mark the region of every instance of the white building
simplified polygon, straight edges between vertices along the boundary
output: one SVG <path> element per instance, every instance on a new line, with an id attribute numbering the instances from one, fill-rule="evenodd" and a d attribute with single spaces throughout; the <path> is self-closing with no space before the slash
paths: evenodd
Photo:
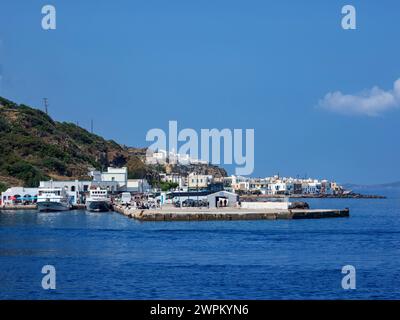
<path id="1" fill-rule="evenodd" d="M 92 181 L 87 180 L 87 181 L 76 180 L 60 181 L 55 181 L 52 180 L 48 181 L 40 181 L 39 186 L 41 188 L 60 188 L 65 189 L 67 194 L 71 200 L 71 204 L 76 204 L 80 202 L 80 194 L 88 191 L 92 185 Z"/>
<path id="2" fill-rule="evenodd" d="M 203 160 L 195 158 L 191 158 L 189 154 L 181 154 L 177 153 L 173 150 L 168 152 L 169 151 L 159 149 L 155 151 L 149 150 L 147 152 L 146 159 L 146 163 L 151 164 L 164 164 L 166 163 L 181 164 L 185 165 L 190 164 L 208 164 L 208 161 Z"/>
<path id="3" fill-rule="evenodd" d="M 178 184 L 178 188 L 181 189 L 182 189 L 187 186 L 187 178 L 184 177 L 179 174 L 175 173 L 170 173 L 172 174 L 160 174 L 160 177 L 161 181 L 165 182 L 176 183 Z"/>
<path id="4" fill-rule="evenodd" d="M 305 194 L 317 194 L 317 183 L 315 182 L 307 182 L 302 184 L 302 193 Z"/>
<path id="5" fill-rule="evenodd" d="M 40 181 L 39 186 L 41 188 L 63 188 L 68 192 L 87 192 L 89 189 L 92 183 L 93 182 L 88 180 L 86 181 L 76 180 L 60 181 L 56 181 L 50 180 L 48 181 Z"/>
<path id="6" fill-rule="evenodd" d="M 207 188 L 210 183 L 212 183 L 213 177 L 212 175 L 205 175 L 194 173 L 190 173 L 188 177 L 188 185 L 189 189 L 202 189 Z"/>
<path id="7" fill-rule="evenodd" d="M 27 200 L 32 200 L 36 198 L 38 193 L 38 188 L 32 188 L 16 187 L 12 187 L 1 193 L 1 205 L 12 205 L 20 201 L 22 201 L 18 199 Z"/>
<path id="8" fill-rule="evenodd" d="M 150 192 L 151 188 L 151 187 L 146 179 L 129 179 L 128 178 L 126 191 L 130 192 L 134 192 L 143 193 Z"/>
<path id="9" fill-rule="evenodd" d="M 153 151 L 150 149 L 147 150 L 146 159 L 146 163 L 151 164 L 165 164 L 167 160 L 167 152 L 163 150 Z"/>
<path id="10" fill-rule="evenodd" d="M 235 207 L 237 204 L 239 199 L 238 194 L 225 191 L 220 191 L 215 193 L 207 195 L 207 199 L 209 207 L 209 208 L 224 207 Z"/>
<path id="11" fill-rule="evenodd" d="M 118 168 L 108 167 L 107 171 L 101 173 L 101 181 L 106 182 L 117 182 L 118 186 L 119 189 L 122 190 L 126 189 L 127 185 L 128 177 L 128 172 L 126 167 Z"/>

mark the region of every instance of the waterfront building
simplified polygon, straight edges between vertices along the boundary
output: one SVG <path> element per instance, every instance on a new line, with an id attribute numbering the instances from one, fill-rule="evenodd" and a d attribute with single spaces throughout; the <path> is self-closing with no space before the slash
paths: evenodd
<path id="1" fill-rule="evenodd" d="M 286 194 L 293 194 L 294 192 L 294 182 L 291 180 L 290 180 L 286 182 Z"/>
<path id="2" fill-rule="evenodd" d="M 88 175 L 92 177 L 92 181 L 101 181 L 101 173 L 102 175 L 101 171 L 96 170 L 93 168 L 89 168 L 89 172 Z"/>
<path id="3" fill-rule="evenodd" d="M 92 181 L 88 180 L 74 180 L 56 181 L 51 180 L 47 181 L 40 181 L 39 183 L 39 187 L 42 188 L 64 188 L 68 193 L 68 191 L 73 192 L 88 192 L 89 189 L 92 183 Z"/>
<path id="4" fill-rule="evenodd" d="M 131 192 L 141 193 L 145 193 L 150 192 L 151 188 L 151 187 L 146 179 L 129 179 L 128 178 L 126 191 Z"/>
<path id="5" fill-rule="evenodd" d="M 283 182 L 279 180 L 276 181 L 271 183 L 268 183 L 267 191 L 268 189 L 268 194 L 275 195 L 279 195 L 286 194 L 286 183 Z"/>
<path id="6" fill-rule="evenodd" d="M 293 194 L 302 194 L 302 183 L 298 181 L 297 181 L 293 183 Z"/>
<path id="7" fill-rule="evenodd" d="M 126 167 L 119 168 L 109 167 L 108 167 L 107 171 L 101 173 L 101 181 L 106 182 L 117 182 L 119 190 L 123 191 L 127 186 L 128 175 L 128 171 Z"/>
<path id="8" fill-rule="evenodd" d="M 93 180 L 73 180 L 55 181 L 51 180 L 47 181 L 40 181 L 39 186 L 41 188 L 59 188 L 64 189 L 67 193 L 68 197 L 71 199 L 71 203 L 75 205 L 83 202 L 83 195 L 88 193 L 90 189 L 96 188 L 100 188 L 106 190 L 111 193 L 119 192 L 119 185 L 117 181 L 105 181 L 99 180 L 99 176 L 96 171 L 89 174 L 93 177 Z"/>
<path id="9" fill-rule="evenodd" d="M 208 185 L 212 183 L 213 181 L 213 176 L 211 175 L 205 175 L 194 173 L 190 173 L 188 176 L 188 186 L 189 190 L 203 189 L 207 189 Z"/>
<path id="10" fill-rule="evenodd" d="M 324 194 L 332 194 L 331 184 L 330 182 L 326 180 L 322 180 L 321 183 L 321 193 Z"/>
<path id="11" fill-rule="evenodd" d="M 253 192 L 255 191 L 259 191 L 264 194 L 265 194 L 268 187 L 268 181 L 265 179 L 259 178 L 255 178 L 257 179 L 250 179 L 249 182 L 249 190 Z"/>
<path id="12" fill-rule="evenodd" d="M 98 188 L 108 190 L 108 192 L 113 193 L 115 193 L 119 191 L 123 191 L 126 189 L 124 188 L 120 189 L 117 181 L 103 181 L 99 180 L 101 181 L 91 181 L 90 189 L 94 189 Z"/>
<path id="13" fill-rule="evenodd" d="M 240 182 L 233 184 L 232 185 L 232 190 L 235 192 L 246 192 L 250 190 L 250 183 L 247 181 L 242 181 L 244 182 Z"/>
<path id="14" fill-rule="evenodd" d="M 16 187 L 12 187 L 10 188 L 9 188 L 5 191 L 1 193 L 1 205 L 10 206 L 11 206 L 18 203 L 27 202 L 35 202 L 37 198 L 38 190 L 38 188 L 32 188 Z"/>
<path id="15" fill-rule="evenodd" d="M 226 189 L 228 190 L 232 190 L 234 192 L 248 192 L 250 188 L 250 179 L 246 177 L 233 175 L 224 179 L 224 185 L 228 185 L 230 186 Z"/>
<path id="16" fill-rule="evenodd" d="M 236 206 L 239 200 L 239 196 L 235 193 L 233 193 L 225 191 L 220 191 L 207 195 L 207 200 L 208 202 L 209 208 L 224 207 L 232 207 Z"/>
<path id="17" fill-rule="evenodd" d="M 304 182 L 302 186 L 302 193 L 305 194 L 317 194 L 318 192 L 317 193 L 318 188 L 317 187 L 317 183 L 313 181 L 306 181 L 308 182 Z"/>
<path id="18" fill-rule="evenodd" d="M 83 180 L 77 180 L 57 181 L 50 180 L 48 181 L 40 181 L 39 188 L 49 188 L 47 189 L 55 188 L 59 188 L 65 190 L 72 204 L 82 203 L 82 199 L 81 195 L 89 190 L 92 183 L 92 181 L 87 180 L 81 181 Z"/>
<path id="19" fill-rule="evenodd" d="M 339 185 L 335 182 L 331 182 L 331 187 L 333 195 L 334 194 L 340 194 L 344 192 L 343 187 Z"/>
<path id="20" fill-rule="evenodd" d="M 176 183 L 178 184 L 178 188 L 181 189 L 187 186 L 187 179 L 181 175 L 177 173 L 173 173 L 167 174 L 163 173 L 158 176 L 160 176 L 160 180 L 164 182 Z"/>
<path id="21" fill-rule="evenodd" d="M 288 177 L 280 177 L 277 175 L 264 178 L 250 178 L 236 177 L 234 176 L 225 178 L 224 182 L 224 186 L 227 190 L 231 190 L 242 193 L 245 192 L 256 193 L 256 192 L 267 195 L 281 195 L 304 194 L 331 194 L 343 192 L 343 188 L 335 183 L 327 180 L 309 179 L 303 179 Z"/>

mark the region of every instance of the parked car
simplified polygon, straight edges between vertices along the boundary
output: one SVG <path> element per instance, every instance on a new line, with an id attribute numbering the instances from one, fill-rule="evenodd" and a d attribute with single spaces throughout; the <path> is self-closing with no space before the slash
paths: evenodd
<path id="1" fill-rule="evenodd" d="M 192 199 L 187 199 L 183 201 L 182 204 L 183 207 L 194 207 L 194 205 L 195 201 Z"/>

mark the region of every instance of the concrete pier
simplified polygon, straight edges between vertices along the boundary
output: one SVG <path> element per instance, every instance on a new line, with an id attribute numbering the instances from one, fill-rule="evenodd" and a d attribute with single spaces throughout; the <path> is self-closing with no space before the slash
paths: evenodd
<path id="1" fill-rule="evenodd" d="M 268 220 L 291 219 L 317 219 L 326 218 L 349 217 L 349 208 L 340 210 L 330 209 L 290 209 L 286 210 L 272 209 L 254 209 L 230 208 L 206 209 L 208 208 L 168 208 L 153 210 L 143 210 L 114 204 L 113 209 L 118 212 L 128 217 L 144 221 L 196 221 L 219 220 Z"/>

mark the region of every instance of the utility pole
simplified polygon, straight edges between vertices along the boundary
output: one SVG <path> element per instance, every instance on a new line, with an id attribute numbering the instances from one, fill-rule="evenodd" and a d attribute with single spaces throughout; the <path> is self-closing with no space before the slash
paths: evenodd
<path id="1" fill-rule="evenodd" d="M 91 119 L 91 132 L 93 135 L 93 119 Z"/>
<path id="2" fill-rule="evenodd" d="M 197 191 L 197 201 L 196 205 L 198 205 L 199 199 L 199 182 L 198 171 L 196 171 L 196 175 L 197 189 L 196 187 Z"/>
<path id="3" fill-rule="evenodd" d="M 43 98 L 44 105 L 45 111 L 45 112 L 48 116 L 48 98 Z"/>

